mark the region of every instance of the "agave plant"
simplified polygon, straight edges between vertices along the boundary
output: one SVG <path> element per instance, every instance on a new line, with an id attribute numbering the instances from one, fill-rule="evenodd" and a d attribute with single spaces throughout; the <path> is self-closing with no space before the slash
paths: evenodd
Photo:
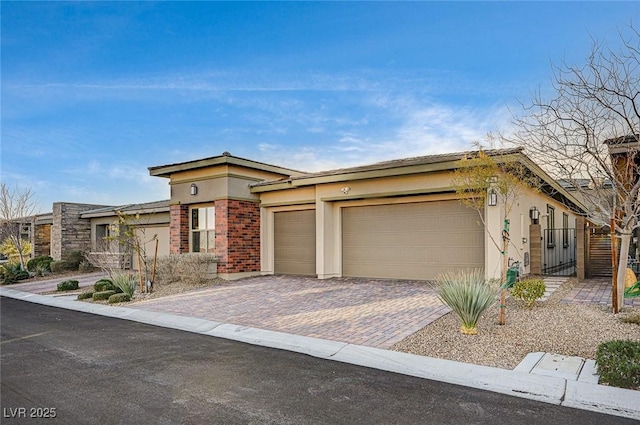
<path id="1" fill-rule="evenodd" d="M 493 285 L 486 281 L 483 270 L 472 270 L 470 271 L 461 271 L 445 273 L 441 275 L 437 278 L 437 295 L 442 302 L 451 308 L 461 321 L 461 333 L 469 335 L 473 335 L 477 334 L 477 323 L 482 313 L 496 302 L 499 292 L 499 286 Z"/>
<path id="2" fill-rule="evenodd" d="M 135 275 L 126 272 L 124 273 L 114 273 L 111 278 L 113 285 L 120 289 L 124 293 L 132 297 L 135 291 L 137 284 Z"/>

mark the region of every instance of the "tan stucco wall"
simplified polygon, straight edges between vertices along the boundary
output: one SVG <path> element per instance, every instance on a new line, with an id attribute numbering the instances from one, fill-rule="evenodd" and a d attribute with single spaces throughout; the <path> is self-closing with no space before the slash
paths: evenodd
<path id="1" fill-rule="evenodd" d="M 316 210 L 316 262 L 317 274 L 319 278 L 341 277 L 342 265 L 342 245 L 341 208 L 352 206 L 450 200 L 459 198 L 451 189 L 451 171 L 441 171 L 431 173 L 328 183 L 260 193 L 262 209 L 261 216 L 261 257 L 263 274 L 273 273 L 273 212 L 280 211 L 312 208 Z M 541 213 L 540 223 L 546 228 L 545 216 L 547 203 L 556 208 L 556 228 L 562 225 L 562 212 L 569 212 L 569 227 L 574 227 L 576 215 L 570 212 L 565 206 L 541 193 L 531 190 L 525 190 L 516 201 L 509 215 L 510 225 L 510 242 L 507 256 L 524 264 L 525 253 L 530 252 L 529 229 L 530 220 L 529 215 L 530 208 L 535 205 Z M 501 249 L 504 214 L 504 206 L 500 204 L 494 207 L 485 207 L 484 214 L 488 231 L 485 238 L 485 270 L 488 278 L 497 278 L 501 276 L 502 262 Z M 528 265 L 524 270 L 525 274 L 529 273 Z M 477 221 L 481 221 L 480 214 Z"/>
<path id="2" fill-rule="evenodd" d="M 250 184 L 261 181 L 279 178 L 283 175 L 226 164 L 219 165 L 202 169 L 190 170 L 172 174 L 170 183 L 171 189 L 171 204 L 189 204 L 205 202 L 221 199 L 258 200 L 260 195 L 251 193 Z M 196 184 L 198 191 L 197 195 L 190 195 L 191 184 Z"/>
<path id="3" fill-rule="evenodd" d="M 529 211 L 534 206 L 538 209 L 540 214 L 539 223 L 542 227 L 543 234 L 547 226 L 546 213 L 548 204 L 555 208 L 555 228 L 562 228 L 562 213 L 566 212 L 569 216 L 569 228 L 574 228 L 577 216 L 561 203 L 539 192 L 529 189 L 518 196 L 508 217 L 510 221 L 510 229 L 509 234 L 510 240 L 507 257 L 520 262 L 524 267 L 524 259 L 525 253 L 530 253 L 529 226 L 531 222 Z M 500 202 L 496 207 L 486 207 L 485 212 L 487 219 L 487 236 L 485 240 L 487 276 L 491 278 L 500 278 L 502 267 L 501 245 L 502 241 L 501 233 L 505 216 L 504 204 Z M 530 269 L 529 265 L 524 268 L 524 274 L 530 274 Z M 499 246 L 498 248 L 491 239 L 491 235 Z M 526 242 L 522 239 L 526 237 Z"/>
<path id="4" fill-rule="evenodd" d="M 136 233 L 140 239 L 144 246 L 144 250 L 148 259 L 152 259 L 155 253 L 156 246 L 155 239 L 158 239 L 158 248 L 157 255 L 162 256 L 169 255 L 169 241 L 169 227 L 168 223 L 165 225 L 152 225 L 146 226 L 142 229 L 137 229 Z M 134 258 L 132 263 L 135 270 L 138 270 L 138 259 Z M 150 269 L 148 273 L 152 273 Z M 151 267 L 151 262 L 148 266 Z"/>
<path id="5" fill-rule="evenodd" d="M 270 192 L 265 192 L 260 194 L 261 205 L 265 207 L 273 207 L 289 205 L 306 204 L 314 204 L 316 200 L 316 188 L 313 186 L 305 186 L 307 187 L 296 188 L 285 190 Z"/>
<path id="6" fill-rule="evenodd" d="M 338 277 L 342 275 L 342 208 L 355 206 L 406 203 L 413 202 L 438 201 L 456 199 L 455 193 L 451 193 L 450 173 L 444 172 L 399 176 L 322 184 L 261 193 L 261 261 L 263 274 L 272 274 L 274 267 L 274 242 L 273 213 L 280 211 L 288 211 L 306 209 L 316 209 L 316 270 L 319 278 Z"/>
<path id="7" fill-rule="evenodd" d="M 159 238 L 159 253 L 161 248 L 164 255 L 169 253 L 169 228 L 170 216 L 169 212 L 157 212 L 159 213 L 142 214 L 137 221 L 138 225 L 146 229 L 146 240 L 151 239 L 156 232 Z M 95 249 L 96 237 L 96 227 L 100 225 L 110 225 L 114 223 L 118 220 L 117 215 L 101 217 L 91 218 L 91 233 L 92 249 Z M 154 247 L 147 254 L 152 256 Z"/>

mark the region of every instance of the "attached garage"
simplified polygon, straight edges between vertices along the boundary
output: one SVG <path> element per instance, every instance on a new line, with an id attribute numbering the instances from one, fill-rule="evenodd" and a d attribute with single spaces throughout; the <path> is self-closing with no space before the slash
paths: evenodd
<path id="1" fill-rule="evenodd" d="M 476 211 L 465 207 L 459 201 L 440 201 L 348 207 L 342 209 L 342 275 L 348 277 L 358 277 L 425 280 L 432 279 L 440 273 L 455 269 L 484 268 L 484 233 Z"/>
<path id="2" fill-rule="evenodd" d="M 316 275 L 316 227 L 315 210 L 302 210 L 298 211 L 274 212 L 274 273 L 279 274 L 302 275 Z"/>

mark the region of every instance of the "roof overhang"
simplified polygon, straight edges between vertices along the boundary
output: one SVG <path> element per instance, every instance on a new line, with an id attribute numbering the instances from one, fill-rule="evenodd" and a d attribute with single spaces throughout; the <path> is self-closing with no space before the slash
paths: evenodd
<path id="1" fill-rule="evenodd" d="M 159 201 L 142 204 L 130 204 L 119 206 L 108 207 L 82 212 L 80 215 L 81 218 L 91 218 L 110 217 L 117 216 L 119 212 L 121 212 L 129 216 L 139 214 L 143 215 L 146 214 L 154 214 L 171 212 L 170 211 L 169 199 L 164 201 Z"/>
<path id="2" fill-rule="evenodd" d="M 284 179 L 254 183 L 250 186 L 252 193 L 259 193 L 291 189 L 307 186 L 370 179 L 392 177 L 446 171 L 451 171 L 460 168 L 460 160 L 479 154 L 477 150 L 450 154 L 426 156 L 384 162 L 370 165 L 340 169 L 323 172 L 304 174 Z M 523 148 L 501 149 L 483 151 L 500 163 L 518 162 L 543 183 L 542 189 L 545 194 L 558 200 L 579 214 L 586 214 L 587 210 L 585 206 L 523 153 Z"/>
<path id="3" fill-rule="evenodd" d="M 220 165 L 231 165 L 288 176 L 302 174 L 301 171 L 294 170 L 234 156 L 226 152 L 219 156 L 184 162 L 158 166 L 148 167 L 149 173 L 152 176 L 170 178 L 172 174 L 205 168 Z"/>

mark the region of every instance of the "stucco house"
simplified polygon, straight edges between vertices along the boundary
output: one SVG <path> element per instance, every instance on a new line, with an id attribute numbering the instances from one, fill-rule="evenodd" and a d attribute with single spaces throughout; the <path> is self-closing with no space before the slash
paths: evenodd
<path id="1" fill-rule="evenodd" d="M 483 151 L 498 162 L 515 162 L 541 182 L 540 188 L 521 195 L 507 218 L 500 205 L 487 205 L 483 210 L 484 227 L 477 211 L 464 206 L 453 188 L 452 176 L 463 158 L 478 155 L 475 151 L 414 157 L 321 172 L 307 173 L 232 155 L 226 152 L 221 155 L 192 161 L 149 167 L 150 175 L 167 179 L 170 187 L 170 200 L 139 204 L 111 206 L 55 202 L 52 213 L 35 217 L 30 232 L 35 252 L 61 260 L 69 250 L 79 249 L 94 253 L 118 251 L 104 248 L 104 239 L 120 211 L 131 216 L 138 215 L 139 231 L 150 255 L 154 252 L 157 239 L 158 255 L 200 252 L 213 254 L 217 260 L 217 275 L 228 280 L 262 274 L 287 274 L 313 276 L 318 278 L 351 277 L 428 280 L 447 270 L 465 268 L 484 268 L 488 277 L 500 277 L 503 256 L 492 240 L 501 240 L 504 218 L 510 220 L 508 259 L 520 262 L 524 274 L 576 274 L 581 278 L 587 273 L 589 225 L 584 205 L 565 187 L 552 179 L 518 148 Z M 130 256 L 124 263 L 136 269 L 136 259 Z"/>
<path id="2" fill-rule="evenodd" d="M 213 252 L 218 260 L 218 276 L 229 279 L 261 274 L 289 274 L 315 276 L 321 279 L 336 277 L 354 277 L 428 280 L 447 270 L 463 268 L 483 268 L 489 277 L 500 276 L 502 255 L 490 240 L 501 238 L 503 220 L 507 218 L 511 221 L 508 257 L 523 264 L 524 273 L 553 273 L 561 270 L 585 275 L 585 207 L 525 155 L 521 148 L 484 151 L 500 162 L 518 162 L 542 182 L 540 190 L 522 195 L 508 217 L 503 217 L 501 206 L 486 206 L 484 213 L 487 230 L 482 226 L 477 211 L 464 207 L 452 186 L 452 172 L 459 167 L 459 161 L 478 152 L 465 152 L 408 158 L 322 172 L 306 173 L 231 155 L 227 151 L 219 156 L 149 168 L 150 175 L 168 179 L 171 190 L 169 205 L 169 253 L 176 254 L 195 252 Z"/>

